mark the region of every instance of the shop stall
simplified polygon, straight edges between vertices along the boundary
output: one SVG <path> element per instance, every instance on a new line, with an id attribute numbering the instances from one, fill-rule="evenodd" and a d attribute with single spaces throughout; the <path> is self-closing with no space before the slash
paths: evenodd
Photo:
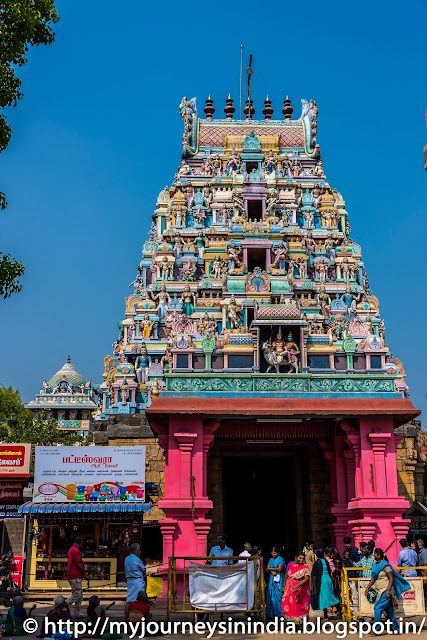
<path id="1" fill-rule="evenodd" d="M 85 588 L 111 589 L 126 587 L 126 579 L 124 573 L 124 560 L 130 552 L 130 545 L 136 541 L 143 546 L 143 512 L 151 509 L 149 504 L 128 503 L 118 504 L 47 504 L 28 503 L 21 507 L 21 512 L 29 516 L 29 541 L 27 561 L 26 587 L 30 590 L 70 589 L 67 579 L 67 553 L 77 536 L 84 538 L 83 558 L 88 574 L 84 582 Z"/>
<path id="2" fill-rule="evenodd" d="M 76 537 L 84 538 L 83 557 L 87 572 L 84 582 L 85 588 L 104 589 L 114 589 L 127 586 L 124 571 L 124 559 L 130 552 L 130 546 L 134 541 L 142 545 L 143 513 L 150 510 L 151 504 L 145 502 L 145 447 L 36 447 L 33 500 L 21 506 L 19 512 L 28 517 L 27 561 L 25 585 L 27 589 L 47 590 L 64 588 L 69 589 L 67 578 L 67 554 Z"/>

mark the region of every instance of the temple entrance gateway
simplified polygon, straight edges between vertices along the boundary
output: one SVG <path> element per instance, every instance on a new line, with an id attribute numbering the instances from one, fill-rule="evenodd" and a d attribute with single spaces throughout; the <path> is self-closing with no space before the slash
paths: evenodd
<path id="1" fill-rule="evenodd" d="M 301 426 L 284 422 L 251 424 L 246 426 L 238 421 L 220 426 L 207 460 L 207 485 L 208 493 L 214 504 L 207 517 L 213 520 L 208 540 L 208 548 L 216 543 L 216 536 L 224 531 L 228 537 L 228 543 L 235 553 L 242 551 L 244 542 L 248 540 L 253 544 L 262 544 L 264 556 L 268 557 L 272 546 L 276 545 L 282 548 L 287 560 L 292 559 L 307 539 L 314 539 L 317 544 L 325 544 L 330 538 L 329 526 L 331 522 L 328 512 L 331 506 L 330 474 L 322 449 L 317 442 L 294 438 Z M 243 431 L 247 430 L 248 437 L 237 439 L 226 437 Z"/>
<path id="2" fill-rule="evenodd" d="M 262 455 L 256 458 L 246 458 L 240 457 L 224 459 L 222 476 L 224 503 L 224 529 L 228 536 L 229 544 L 236 554 L 242 550 L 245 540 L 261 545 L 266 559 L 272 546 L 277 545 L 290 550 L 286 557 L 291 557 L 292 551 L 298 544 L 296 509 L 296 496 L 294 474 L 294 460 L 291 456 L 275 458 Z"/>

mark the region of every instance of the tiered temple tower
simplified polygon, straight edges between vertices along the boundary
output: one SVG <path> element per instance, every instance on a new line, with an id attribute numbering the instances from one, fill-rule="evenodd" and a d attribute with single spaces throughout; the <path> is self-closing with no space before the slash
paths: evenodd
<path id="1" fill-rule="evenodd" d="M 204 119 L 197 113 L 196 100 L 184 98 L 179 107 L 184 126 L 182 160 L 172 183 L 159 193 L 148 240 L 144 243 L 132 294 L 126 298 L 125 316 L 112 354 L 105 359 L 101 420 L 115 413 L 146 413 L 166 455 L 165 495 L 159 505 L 167 516 L 161 523 L 164 540 L 164 561 L 169 555 L 206 554 L 207 534 L 232 529 L 239 540 L 238 527 L 223 495 L 234 490 L 225 460 L 231 456 L 275 458 L 276 468 L 291 469 L 289 490 L 299 492 L 297 502 L 285 506 L 292 533 L 280 526 L 275 536 L 295 536 L 293 553 L 306 539 L 330 536 L 339 544 L 347 533 L 359 540 L 374 538 L 393 558 L 397 550 L 397 541 L 408 529 L 402 514 L 409 504 L 398 495 L 394 428 L 419 414 L 408 399 L 403 364 L 389 352 L 378 302 L 370 287 L 360 247 L 353 239 L 343 196 L 327 180 L 317 139 L 317 103 L 303 100 L 300 118 L 292 120 L 293 109 L 287 96 L 284 101 L 283 118 L 276 119 L 268 96 L 263 108 L 264 120 L 255 120 L 252 103 L 245 108 L 246 120 L 234 120 L 234 103 L 229 95 L 224 108 L 225 119 L 215 119 L 213 99 L 207 99 Z"/>
<path id="2" fill-rule="evenodd" d="M 96 394 L 102 393 L 99 387 L 92 387 L 91 381 L 86 381 L 76 370 L 68 355 L 68 360 L 59 371 L 48 380 L 44 380 L 41 388 L 35 399 L 26 406 L 36 418 L 43 414 L 48 418 L 52 417 L 58 420 L 58 427 L 71 431 L 79 435 L 86 436 L 93 430 L 93 413 L 98 409 L 98 398 Z"/>

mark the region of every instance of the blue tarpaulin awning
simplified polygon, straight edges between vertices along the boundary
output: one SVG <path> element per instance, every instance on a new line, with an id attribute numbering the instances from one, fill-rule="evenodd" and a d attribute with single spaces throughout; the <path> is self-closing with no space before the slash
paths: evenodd
<path id="1" fill-rule="evenodd" d="M 151 510 L 151 503 L 131 502 L 120 502 L 116 503 L 112 502 L 74 503 L 43 503 L 27 502 L 19 507 L 19 514 L 58 514 L 71 513 L 75 514 L 80 513 L 86 514 L 99 513 L 136 513 L 147 512 Z"/>

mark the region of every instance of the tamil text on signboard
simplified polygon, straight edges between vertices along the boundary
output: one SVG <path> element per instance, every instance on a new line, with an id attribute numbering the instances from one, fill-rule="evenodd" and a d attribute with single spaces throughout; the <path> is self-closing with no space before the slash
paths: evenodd
<path id="1" fill-rule="evenodd" d="M 12 476 L 19 477 L 28 477 L 29 473 L 29 469 L 31 452 L 31 445 L 27 444 L 7 444 L 3 445 L 0 445 L 0 477 L 8 477 Z"/>
<path id="2" fill-rule="evenodd" d="M 33 501 L 38 502 L 104 502 L 145 501 L 145 446 L 134 447 L 36 447 L 35 460 L 35 473 Z"/>

